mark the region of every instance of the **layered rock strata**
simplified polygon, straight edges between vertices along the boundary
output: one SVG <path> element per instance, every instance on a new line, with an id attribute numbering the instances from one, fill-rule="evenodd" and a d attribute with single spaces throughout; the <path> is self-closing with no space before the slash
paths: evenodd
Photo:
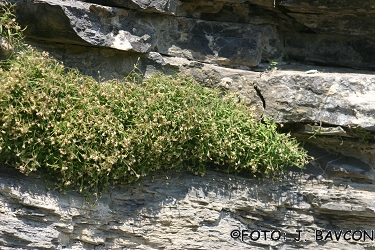
<path id="1" fill-rule="evenodd" d="M 286 249 L 294 248 L 307 249 L 371 249 L 375 247 L 373 238 L 375 218 L 374 186 L 357 180 L 344 179 L 338 175 L 321 176 L 322 170 L 318 167 L 311 166 L 306 174 L 296 172 L 285 175 L 281 181 L 257 180 L 210 171 L 204 177 L 194 176 L 188 173 L 169 171 L 144 178 L 141 182 L 121 188 L 115 188 L 108 191 L 94 204 L 87 204 L 83 196 L 73 193 L 63 195 L 53 191 L 47 191 L 42 180 L 34 176 L 26 177 L 9 168 L 1 167 L 0 186 L 0 241 L 1 249 L 187 249 Z"/>
<path id="2" fill-rule="evenodd" d="M 310 154 L 315 157 L 303 174 L 292 174 L 279 182 L 261 181 L 209 171 L 205 178 L 174 172 L 160 173 L 125 188 L 109 190 L 94 206 L 87 205 L 83 197 L 74 193 L 63 195 L 45 190 L 43 182 L 34 176 L 26 177 L 2 166 L 0 180 L 0 245 L 2 249 L 212 249 L 287 249 L 291 248 L 316 249 L 375 249 L 374 240 L 365 237 L 365 232 L 371 235 L 374 223 L 375 109 L 375 79 L 371 70 L 375 69 L 375 52 L 374 27 L 375 1 L 273 0 L 212 0 L 208 1 L 170 0 L 147 1 L 143 0 L 79 1 L 47 0 L 11 0 L 17 3 L 17 19 L 26 26 L 27 42 L 49 53 L 69 66 L 102 80 L 125 77 L 129 72 L 137 72 L 146 77 L 156 72 L 191 74 L 204 86 L 219 87 L 235 93 L 260 116 L 272 117 L 287 132 L 291 132 L 301 140 L 329 150 L 306 146 Z M 255 230 L 276 237 L 279 231 L 282 236 L 279 240 L 266 239 L 252 240 L 247 235 Z M 241 233 L 245 240 L 231 236 Z"/>

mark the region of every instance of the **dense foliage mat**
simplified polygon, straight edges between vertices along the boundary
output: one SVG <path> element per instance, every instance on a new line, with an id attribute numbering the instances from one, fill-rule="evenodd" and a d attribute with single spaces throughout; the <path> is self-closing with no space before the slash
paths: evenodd
<path id="1" fill-rule="evenodd" d="M 27 174 L 38 170 L 54 180 L 60 188 L 79 184 L 80 189 L 104 187 L 108 183 L 128 183 L 157 169 L 183 166 L 197 174 L 203 174 L 208 163 L 213 163 L 231 172 L 247 171 L 256 175 L 261 174 L 267 176 L 282 171 L 285 166 L 293 165 L 303 167 L 306 160 L 305 151 L 299 147 L 298 143 L 287 135 L 277 133 L 275 125 L 269 121 L 262 123 L 255 119 L 247 107 L 237 101 L 234 96 L 221 97 L 218 91 L 202 87 L 191 79 L 178 76 L 171 77 L 159 74 L 155 75 L 141 84 L 114 80 L 100 84 L 90 77 L 81 75 L 78 71 L 64 68 L 62 64 L 28 47 L 20 53 L 10 63 L 10 69 L 0 71 L 0 157 Z"/>
<path id="2" fill-rule="evenodd" d="M 189 170 L 196 174 L 204 174 L 207 165 L 214 165 L 225 171 L 236 173 L 245 172 L 258 176 L 270 176 L 283 171 L 286 166 L 296 166 L 302 168 L 306 163 L 306 153 L 295 140 L 284 134 L 277 133 L 275 124 L 267 120 L 261 122 L 253 116 L 249 109 L 233 95 L 223 96 L 219 91 L 202 87 L 192 79 L 187 77 L 157 74 L 139 84 L 129 80 L 115 80 L 99 83 L 92 78 L 81 74 L 76 70 L 66 68 L 60 63 L 50 58 L 46 52 L 41 53 L 29 47 L 24 47 L 0 66 L 0 158 L 2 162 L 15 167 L 25 174 L 35 171 L 54 183 L 61 190 L 78 187 L 79 191 L 101 191 L 109 184 L 128 184 L 156 170 L 177 167 Z"/>

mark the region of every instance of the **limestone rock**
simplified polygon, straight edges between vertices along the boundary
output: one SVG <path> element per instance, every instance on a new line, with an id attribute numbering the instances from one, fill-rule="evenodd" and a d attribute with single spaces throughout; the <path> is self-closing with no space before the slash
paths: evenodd
<path id="1" fill-rule="evenodd" d="M 273 183 L 268 180 L 257 180 L 210 171 L 203 177 L 194 176 L 190 174 L 171 170 L 144 178 L 141 182 L 121 188 L 111 189 L 101 197 L 95 205 L 88 205 L 82 196 L 75 193 L 62 194 L 46 190 L 43 181 L 35 176 L 26 177 L 9 168 L 1 167 L 0 186 L 0 245 L 2 249 L 190 249 L 263 249 L 271 247 L 282 249 L 296 248 L 311 249 L 367 249 L 375 247 L 374 242 L 368 238 L 358 241 L 352 239 L 353 231 L 362 230 L 371 235 L 375 221 L 374 186 L 362 182 L 323 177 L 319 181 L 310 178 L 308 174 L 291 174 L 284 176 L 282 181 Z M 328 230 L 348 232 L 349 240 L 330 238 L 316 238 L 317 232 L 326 237 Z M 262 231 L 258 240 L 253 233 L 253 241 L 249 235 L 255 230 Z M 271 240 L 271 232 L 274 239 L 281 235 L 279 240 Z M 354 238 L 362 237 L 357 233 Z M 300 235 L 301 240 L 296 241 Z"/>
<path id="2" fill-rule="evenodd" d="M 362 164 L 365 163 L 373 169 L 375 169 L 375 144 L 373 139 L 372 142 L 368 142 L 356 139 L 352 139 L 343 137 L 325 136 L 309 136 L 298 134 L 294 134 L 298 139 L 298 140 L 317 146 L 330 152 L 337 152 L 341 153 L 334 156 L 337 158 L 331 160 L 342 158 L 343 155 L 353 157 L 361 161 L 363 163 L 357 162 L 349 165 L 353 166 L 363 166 L 363 168 L 369 168 Z M 372 174 L 368 175 L 369 180 L 373 180 Z M 329 156 L 329 153 L 325 154 Z M 324 166 L 327 162 L 323 164 Z M 320 156 L 326 156 L 322 155 Z"/>
<path id="3" fill-rule="evenodd" d="M 285 35 L 285 53 L 292 59 L 309 63 L 315 63 L 321 65 L 327 65 L 345 67 L 351 67 L 357 69 L 363 68 L 372 70 L 375 69 L 375 59 L 374 55 L 375 41 L 372 36 L 351 36 L 331 34 L 292 33 L 286 32 Z"/>
<path id="4" fill-rule="evenodd" d="M 372 35 L 375 31 L 371 21 L 375 13 L 375 1 L 371 0 L 353 1 L 345 0 L 335 1 L 333 2 L 321 0 L 304 0 L 300 1 L 290 0 L 280 1 L 280 6 L 282 6 L 290 11 L 288 15 L 296 19 L 296 21 L 305 25 L 317 33 L 339 34 L 344 35 Z"/>
<path id="5" fill-rule="evenodd" d="M 361 182 L 373 183 L 375 179 L 375 170 L 371 165 L 367 163 L 366 159 L 360 160 L 356 158 L 351 156 L 347 156 L 340 153 L 335 153 L 328 147 L 323 147 L 322 149 L 322 145 L 316 142 L 320 140 L 307 140 L 305 146 L 309 153 L 309 155 L 315 158 L 309 162 L 315 168 L 315 172 L 310 172 L 315 174 L 314 179 L 318 176 L 327 176 L 331 178 L 338 178 L 342 177 L 347 178 Z M 342 142 L 341 147 L 347 149 L 347 145 Z M 358 151 L 355 156 L 362 155 Z M 313 168 L 307 168 L 311 171 Z M 346 144 L 349 142 L 344 142 Z"/>
<path id="6" fill-rule="evenodd" d="M 336 1 L 320 1 L 304 0 L 298 1 L 290 0 L 280 1 L 279 6 L 286 9 L 286 15 L 294 19 L 296 23 L 301 24 L 300 29 L 296 26 L 284 34 L 285 40 L 285 49 L 289 57 L 301 61 L 341 66 L 345 67 L 362 68 L 369 68 L 374 69 L 375 58 L 373 55 L 375 41 L 373 38 L 375 31 L 373 23 L 375 14 L 374 1 L 350 1 L 346 0 Z M 303 32 L 294 32 L 299 29 Z"/>
<path id="7" fill-rule="evenodd" d="M 169 249 L 287 249 L 291 248 L 310 249 L 375 249 L 374 240 L 355 241 L 352 233 L 357 230 L 365 230 L 371 234 L 375 220 L 374 208 L 375 151 L 374 140 L 363 141 L 349 130 L 357 126 L 366 132 L 375 131 L 375 79 L 372 71 L 356 71 L 351 68 L 375 69 L 374 1 L 274 0 L 211 0 L 207 1 L 175 0 L 109 0 L 66 1 L 62 0 L 11 0 L 17 3 L 17 19 L 26 26 L 27 42 L 48 52 L 68 66 L 79 68 L 82 72 L 103 80 L 123 77 L 135 71 L 146 77 L 159 71 L 169 74 L 179 72 L 192 75 L 203 85 L 235 93 L 261 118 L 264 114 L 286 127 L 324 126 L 327 135 L 303 134 L 293 133 L 302 141 L 307 141 L 310 155 L 315 156 L 304 173 L 292 172 L 280 182 L 261 181 L 209 171 L 204 178 L 170 171 L 145 178 L 141 182 L 119 189 L 109 190 L 94 207 L 87 205 L 82 196 L 75 193 L 65 195 L 45 190 L 43 182 L 34 176 L 25 177 L 0 166 L 0 249 Z M 281 240 L 264 239 L 252 240 L 247 236 L 251 230 L 267 230 L 282 234 Z M 327 230 L 349 232 L 350 240 L 329 238 Z M 316 240 L 316 232 L 324 234 L 325 240 Z M 240 238 L 232 239 L 239 233 L 244 236 L 244 243 Z M 269 63 L 274 61 L 278 64 L 271 69 Z M 325 65 L 300 65 L 295 62 Z M 303 240 L 296 241 L 300 233 Z"/>
<path id="8" fill-rule="evenodd" d="M 368 72 L 359 72 L 348 74 L 341 72 L 328 72 L 321 74 L 307 74 L 304 72 L 293 70 L 281 70 L 263 74 L 262 75 L 258 84 L 266 103 L 265 114 L 270 117 L 281 123 L 290 122 L 314 122 L 346 126 L 351 125 L 359 125 L 360 127 L 375 131 L 375 77 L 371 74 L 365 74 Z M 323 68 L 319 71 L 327 70 Z"/>
<path id="9" fill-rule="evenodd" d="M 169 56 L 182 57 L 192 60 L 230 66 L 244 66 L 255 67 L 269 59 L 287 58 L 299 61 L 348 67 L 375 69 L 374 44 L 374 5 L 372 1 L 363 1 L 355 2 L 346 0 L 331 2 L 306 0 L 268 1 L 250 0 L 246 1 L 222 0 L 198 1 L 161 0 L 155 1 L 133 0 L 113 0 L 109 1 L 95 0 L 76 1 L 46 0 L 31 1 L 21 0 L 12 0 L 18 3 L 19 19 L 23 24 L 28 26 L 27 34 L 29 38 L 46 40 L 55 42 L 88 46 L 99 46 L 143 53 L 156 52 Z"/>
<path id="10" fill-rule="evenodd" d="M 115 7 L 132 9 L 149 12 L 164 13 L 173 14 L 177 14 L 177 8 L 182 4 L 181 1 L 175 0 L 158 0 L 154 1 L 146 0 L 89 0 L 91 1 L 85 1 L 98 4 L 98 5 Z"/>
<path id="11" fill-rule="evenodd" d="M 71 43 L 112 48 L 122 51 L 130 51 L 142 53 L 157 52 L 165 55 L 185 58 L 193 60 L 224 65 L 243 65 L 253 67 L 258 65 L 261 60 L 275 54 L 281 54 L 277 44 L 278 39 L 276 31 L 268 24 L 258 25 L 198 20 L 191 18 L 140 12 L 134 10 L 105 6 L 77 1 L 72 2 L 56 0 L 41 0 L 31 6 L 27 4 L 20 5 L 19 10 L 21 22 L 29 24 L 27 35 L 34 38 Z M 44 13 L 42 22 L 38 17 L 42 10 Z"/>

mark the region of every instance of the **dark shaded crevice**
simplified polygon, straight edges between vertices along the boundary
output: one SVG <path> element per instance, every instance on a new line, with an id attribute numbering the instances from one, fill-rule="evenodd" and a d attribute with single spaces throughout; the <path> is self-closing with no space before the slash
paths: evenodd
<path id="1" fill-rule="evenodd" d="M 37 47 L 38 44 L 50 45 L 63 46 L 74 46 L 86 48 L 107 49 L 118 51 L 119 50 L 109 47 L 105 47 L 97 45 L 93 45 L 89 43 L 76 43 L 72 42 L 66 43 L 62 41 L 53 40 L 40 38 L 33 36 L 26 36 L 25 39 L 25 43 L 32 46 Z"/>
<path id="2" fill-rule="evenodd" d="M 257 85 L 254 85 L 254 88 L 258 96 L 261 100 L 263 105 L 263 108 L 266 109 L 266 103 L 264 98 L 260 90 Z"/>
<path id="3" fill-rule="evenodd" d="M 136 10 L 140 8 L 139 6 L 131 2 L 127 2 L 127 4 L 128 6 L 121 5 L 116 2 L 117 1 L 107 0 L 104 4 L 102 1 L 96 0 L 82 0 L 80 1 L 85 2 L 91 4 L 95 4 L 101 6 L 115 8 L 117 8 L 129 10 Z"/>
<path id="4" fill-rule="evenodd" d="M 300 33 L 309 33 L 316 34 L 316 32 L 309 27 L 300 22 L 296 20 L 296 18 L 288 14 L 296 12 L 294 12 L 284 6 L 280 5 L 280 1 L 278 1 L 278 3 L 276 5 L 277 10 L 282 14 L 286 16 L 289 20 L 291 24 L 291 26 L 287 27 L 288 26 L 285 22 L 285 27 L 279 25 L 278 28 L 279 26 L 280 31 L 292 31 Z M 309 13 L 303 13 L 306 14 L 311 14 Z"/>
<path id="5" fill-rule="evenodd" d="M 370 144 L 375 143 L 375 131 L 366 128 L 362 128 L 354 126 L 341 126 L 333 124 L 323 122 L 319 123 L 311 121 L 312 122 L 306 122 L 284 123 L 281 129 L 281 126 L 278 131 L 281 133 L 290 133 L 294 135 L 306 136 L 309 138 L 314 138 L 315 136 L 319 137 L 323 137 L 332 138 L 336 136 L 338 140 L 345 141 L 358 142 L 362 142 L 365 144 Z M 327 134 L 327 128 L 340 128 L 343 130 L 343 134 L 339 134 L 338 132 L 334 133 Z M 305 126 L 307 125 L 315 129 L 316 133 L 313 132 L 313 130 L 309 131 L 305 131 Z"/>

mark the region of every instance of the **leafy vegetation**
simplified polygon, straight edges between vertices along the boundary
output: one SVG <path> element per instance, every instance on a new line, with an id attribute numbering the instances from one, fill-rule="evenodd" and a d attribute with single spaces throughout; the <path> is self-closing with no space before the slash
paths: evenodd
<path id="1" fill-rule="evenodd" d="M 9 49 L 13 50 L 23 46 L 22 40 L 23 38 L 23 33 L 24 29 L 21 29 L 21 28 L 17 23 L 15 19 L 15 15 L 13 14 L 13 10 L 15 6 L 15 4 L 11 4 L 6 1 L 2 1 L 4 2 L 0 2 L 0 37 L 6 41 L 7 46 L 11 47 L 7 49 Z"/>
<path id="2" fill-rule="evenodd" d="M 187 169 L 196 174 L 205 174 L 206 166 L 214 164 L 219 168 L 228 172 L 239 173 L 246 172 L 258 176 L 272 176 L 283 171 L 285 167 L 293 165 L 302 168 L 306 163 L 306 153 L 290 135 L 277 133 L 275 124 L 266 119 L 263 123 L 256 119 L 245 105 L 238 102 L 236 97 L 232 95 L 222 97 L 219 91 L 202 87 L 191 78 L 179 75 L 171 76 L 157 74 L 139 84 L 128 79 L 122 80 L 113 80 L 99 83 L 91 77 L 80 74 L 77 70 L 65 68 L 62 63 L 50 58 L 46 52 L 41 53 L 27 46 L 7 61 L 7 67 L 0 68 L 0 159 L 7 164 L 15 167 L 26 174 L 36 171 L 46 179 L 54 182 L 57 188 L 61 190 L 76 188 L 82 192 L 90 190 L 101 191 L 109 184 L 128 184 L 156 170 L 177 167 Z"/>
<path id="3" fill-rule="evenodd" d="M 375 142 L 375 133 L 371 131 L 364 129 L 358 126 L 349 126 L 348 129 L 347 129 L 350 135 L 355 137 L 365 144 L 367 144 Z"/>

